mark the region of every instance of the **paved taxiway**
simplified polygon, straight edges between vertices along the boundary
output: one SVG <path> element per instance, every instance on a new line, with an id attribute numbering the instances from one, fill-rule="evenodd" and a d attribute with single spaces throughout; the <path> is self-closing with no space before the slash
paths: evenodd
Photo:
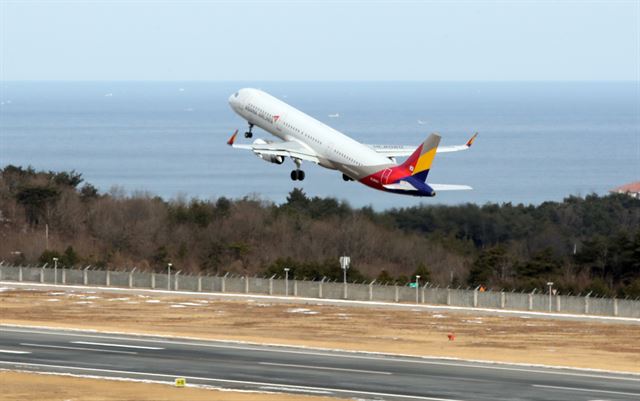
<path id="1" fill-rule="evenodd" d="M 91 332 L 0 326 L 0 368 L 69 373 L 83 375 L 119 377 L 172 382 L 175 377 L 186 377 L 188 382 L 227 388 L 312 394 L 363 399 L 424 400 L 640 400 L 640 376 L 561 369 L 551 369 L 502 364 L 488 364 L 440 359 L 399 357 L 336 351 L 321 351 L 301 348 L 264 346 L 224 342 L 143 336 L 106 334 Z"/>

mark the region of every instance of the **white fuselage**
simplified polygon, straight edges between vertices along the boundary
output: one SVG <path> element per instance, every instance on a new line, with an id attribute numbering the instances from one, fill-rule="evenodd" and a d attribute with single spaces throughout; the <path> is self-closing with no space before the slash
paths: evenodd
<path id="1" fill-rule="evenodd" d="M 255 89 L 242 89 L 229 97 L 229 102 L 233 110 L 251 124 L 259 127 L 284 141 L 295 141 L 310 149 L 319 155 L 320 165 L 327 168 L 336 169 L 355 179 L 359 179 L 385 167 L 396 165 L 387 157 L 380 154 L 368 146 L 349 137 L 274 97 L 262 91 Z"/>

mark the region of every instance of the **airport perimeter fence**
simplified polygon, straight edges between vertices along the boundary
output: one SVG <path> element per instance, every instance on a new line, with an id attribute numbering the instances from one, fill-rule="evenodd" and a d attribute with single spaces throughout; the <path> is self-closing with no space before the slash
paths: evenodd
<path id="1" fill-rule="evenodd" d="M 411 303 L 497 309 L 640 318 L 640 300 L 593 297 L 589 294 L 583 296 L 555 294 L 525 293 L 471 289 L 440 288 L 428 285 L 416 287 L 370 283 L 349 283 L 303 280 L 226 275 L 222 276 L 187 275 L 180 272 L 164 273 L 141 271 L 134 269 L 125 271 L 101 270 L 88 267 L 79 269 L 57 268 L 45 265 L 40 267 L 24 266 L 11 266 L 0 264 L 0 280 L 72 285 L 98 286 L 217 293 L 241 293 L 327 299 L 342 299 L 364 301 Z"/>

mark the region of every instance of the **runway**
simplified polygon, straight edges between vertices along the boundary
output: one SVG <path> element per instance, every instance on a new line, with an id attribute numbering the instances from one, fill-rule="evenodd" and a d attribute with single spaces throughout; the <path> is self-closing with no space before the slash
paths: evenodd
<path id="1" fill-rule="evenodd" d="M 145 336 L 102 334 L 94 332 L 0 326 L 0 368 L 172 382 L 177 377 L 185 377 L 190 384 L 200 384 L 233 389 L 267 391 L 322 395 L 345 398 L 388 400 L 438 400 L 443 401 L 466 400 L 640 400 L 640 376 L 594 372 L 582 370 L 540 368 L 505 364 L 490 364 L 442 359 L 400 357 L 351 352 L 315 350 L 302 348 L 265 346 L 226 342 Z"/>

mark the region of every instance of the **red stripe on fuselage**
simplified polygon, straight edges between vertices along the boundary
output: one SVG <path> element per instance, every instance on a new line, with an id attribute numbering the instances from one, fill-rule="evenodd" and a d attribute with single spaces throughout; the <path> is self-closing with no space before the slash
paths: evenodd
<path id="1" fill-rule="evenodd" d="M 373 188 L 384 191 L 389 191 L 383 186 L 385 185 L 393 183 L 401 179 L 411 175 L 411 173 L 407 167 L 403 164 L 386 169 L 384 169 L 365 177 L 360 180 L 361 183 L 370 187 Z"/>

